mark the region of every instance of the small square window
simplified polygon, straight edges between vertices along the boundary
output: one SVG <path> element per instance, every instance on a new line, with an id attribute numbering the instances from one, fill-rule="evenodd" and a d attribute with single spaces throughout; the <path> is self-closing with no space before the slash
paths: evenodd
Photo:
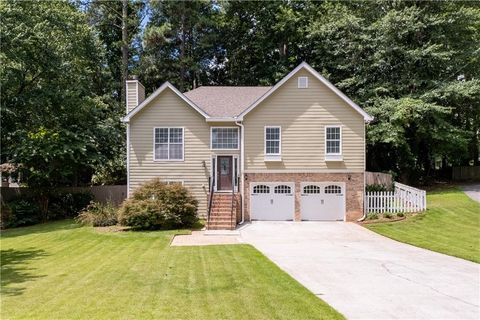
<path id="1" fill-rule="evenodd" d="M 308 77 L 298 77 L 298 88 L 304 89 L 308 88 Z"/>

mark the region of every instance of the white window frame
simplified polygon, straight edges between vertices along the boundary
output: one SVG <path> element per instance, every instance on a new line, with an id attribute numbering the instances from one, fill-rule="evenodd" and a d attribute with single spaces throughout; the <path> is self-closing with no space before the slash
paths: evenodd
<path id="1" fill-rule="evenodd" d="M 185 131 L 184 127 L 165 127 L 161 126 L 163 127 L 154 127 L 153 130 L 153 161 L 158 162 L 183 162 L 185 158 Z M 155 147 L 156 143 L 155 138 L 155 133 L 156 129 L 168 129 L 168 139 L 167 143 L 168 147 L 168 159 L 157 159 L 156 156 Z M 182 158 L 180 159 L 170 159 L 170 129 L 181 129 L 182 131 Z"/>
<path id="2" fill-rule="evenodd" d="M 343 134 L 342 125 L 326 125 L 324 131 L 324 148 L 325 160 L 328 161 L 339 161 L 343 160 L 343 150 L 342 146 L 343 142 Z M 340 134 L 339 148 L 339 152 L 337 153 L 327 153 L 327 132 L 328 128 L 339 128 Z"/>
<path id="3" fill-rule="evenodd" d="M 309 88 L 309 80 L 307 76 L 300 76 L 299 78 L 298 76 L 297 83 L 297 87 L 300 89 L 305 89 Z M 302 79 L 305 79 L 305 85 L 303 88 L 300 84 Z"/>
<path id="4" fill-rule="evenodd" d="M 239 127 L 237 126 L 211 126 L 210 129 L 210 150 L 239 150 L 240 144 L 240 134 Z M 224 148 L 213 148 L 213 129 L 229 129 L 227 128 L 232 128 L 237 130 L 237 148 L 226 149 Z"/>
<path id="5" fill-rule="evenodd" d="M 163 181 L 165 182 L 165 183 L 169 185 L 171 184 L 178 183 L 182 185 L 183 187 L 184 183 L 184 180 L 174 179 L 167 179 Z"/>
<path id="6" fill-rule="evenodd" d="M 281 126 L 272 125 L 268 125 L 264 127 L 264 153 L 265 161 L 281 161 L 282 149 L 282 130 Z M 278 129 L 279 129 L 279 152 L 277 153 L 267 153 L 267 129 L 271 129 L 269 128 Z"/>

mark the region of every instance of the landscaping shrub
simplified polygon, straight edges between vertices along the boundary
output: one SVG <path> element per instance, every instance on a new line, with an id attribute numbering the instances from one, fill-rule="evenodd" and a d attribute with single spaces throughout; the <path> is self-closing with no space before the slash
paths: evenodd
<path id="1" fill-rule="evenodd" d="M 102 204 L 102 203 L 92 201 L 75 219 L 79 223 L 92 226 L 111 226 L 117 224 L 117 217 L 118 209 L 111 203 Z"/>
<path id="2" fill-rule="evenodd" d="M 372 212 L 370 213 L 368 213 L 367 216 L 367 220 L 377 220 L 378 218 L 378 213 Z"/>
<path id="3" fill-rule="evenodd" d="M 397 215 L 399 217 L 403 217 L 406 215 L 402 212 L 398 212 Z"/>
<path id="4" fill-rule="evenodd" d="M 2 210 L 2 228 L 10 228 L 30 225 L 41 222 L 41 215 L 40 208 L 37 202 L 31 198 L 24 198 L 22 199 L 16 199 L 9 202 L 7 204 Z"/>
<path id="5" fill-rule="evenodd" d="M 49 209 L 48 216 L 49 220 L 64 218 L 70 218 L 75 217 L 83 210 L 88 206 L 93 199 L 93 194 L 89 192 L 57 192 L 50 197 Z"/>
<path id="6" fill-rule="evenodd" d="M 390 213 L 384 213 L 383 216 L 385 218 L 390 219 L 394 216 Z"/>
<path id="7" fill-rule="evenodd" d="M 129 226 L 135 229 L 145 229 L 149 230 L 156 229 L 187 227 L 194 225 L 197 221 L 197 211 L 198 203 L 184 186 L 177 184 L 166 184 L 156 179 L 145 184 L 139 188 L 132 194 L 131 198 L 126 200 L 122 205 L 119 212 L 119 224 Z"/>

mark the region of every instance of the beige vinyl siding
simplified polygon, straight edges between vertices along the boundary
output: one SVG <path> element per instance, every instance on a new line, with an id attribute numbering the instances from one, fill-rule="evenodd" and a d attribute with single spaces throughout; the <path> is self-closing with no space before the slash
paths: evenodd
<path id="1" fill-rule="evenodd" d="M 130 192 L 145 182 L 157 177 L 163 180 L 180 180 L 184 182 L 184 186 L 190 189 L 199 202 L 199 213 L 202 217 L 206 214 L 207 206 L 208 180 L 211 170 L 211 159 L 214 154 L 239 155 L 240 150 L 210 150 L 210 126 L 202 115 L 188 105 L 171 90 L 167 89 L 150 103 L 130 120 L 130 141 L 129 178 Z M 153 161 L 154 139 L 154 127 L 184 127 L 184 161 Z M 211 126 L 235 127 L 235 123 L 215 123 Z"/>
<path id="2" fill-rule="evenodd" d="M 365 126 L 363 117 L 311 74 L 303 69 L 293 76 L 270 96 L 244 117 L 245 135 L 245 171 L 255 172 L 268 170 L 305 172 L 319 170 L 353 171 L 360 172 L 364 171 L 365 144 L 364 133 Z M 325 162 L 325 139 L 324 134 L 326 125 L 342 125 L 342 146 L 343 162 Z M 281 126 L 281 138 L 282 162 L 264 162 L 264 126 Z M 297 88 L 298 78 L 302 76 L 308 76 L 308 89 L 301 89 Z"/>
<path id="3" fill-rule="evenodd" d="M 141 104 L 145 99 L 145 89 L 143 85 L 139 82 L 137 82 L 138 88 L 138 104 Z"/>
<path id="4" fill-rule="evenodd" d="M 154 178 L 159 178 L 163 180 L 183 180 L 185 185 L 199 201 L 199 214 L 203 216 L 206 212 L 206 203 L 208 188 L 208 178 L 210 174 L 211 163 L 210 140 L 210 127 L 206 122 L 203 116 L 189 106 L 169 89 L 167 89 L 131 119 L 130 124 L 130 157 L 129 161 L 130 167 L 130 192 L 145 182 Z M 153 161 L 154 138 L 153 133 L 154 127 L 184 127 L 184 161 Z"/>

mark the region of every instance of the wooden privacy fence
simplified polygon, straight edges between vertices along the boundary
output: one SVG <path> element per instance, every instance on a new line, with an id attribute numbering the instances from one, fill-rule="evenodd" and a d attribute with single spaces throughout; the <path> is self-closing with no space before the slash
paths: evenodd
<path id="1" fill-rule="evenodd" d="M 365 184 L 368 185 L 382 185 L 386 187 L 388 189 L 392 189 L 393 185 L 393 178 L 391 174 L 384 173 L 380 172 L 370 172 L 366 171 L 365 174 Z"/>
<path id="2" fill-rule="evenodd" d="M 366 192 L 364 209 L 366 213 L 387 213 L 410 212 L 420 212 L 426 210 L 426 191 L 415 188 L 396 182 L 394 182 L 394 191 Z"/>
<path id="3" fill-rule="evenodd" d="M 479 181 L 480 181 L 480 166 L 463 166 L 461 167 L 453 167 L 452 172 L 452 179 L 456 181 L 468 180 Z"/>
<path id="4" fill-rule="evenodd" d="M 70 187 L 58 188 L 57 191 L 62 192 L 70 192 L 74 193 L 81 192 L 90 192 L 93 194 L 94 200 L 100 202 L 105 203 L 110 202 L 116 205 L 120 205 L 127 196 L 127 185 L 105 185 L 103 186 L 79 187 Z M 10 200 L 14 198 L 18 198 L 32 196 L 34 192 L 30 189 L 25 187 L 0 187 L 0 202 L 5 202 Z"/>

